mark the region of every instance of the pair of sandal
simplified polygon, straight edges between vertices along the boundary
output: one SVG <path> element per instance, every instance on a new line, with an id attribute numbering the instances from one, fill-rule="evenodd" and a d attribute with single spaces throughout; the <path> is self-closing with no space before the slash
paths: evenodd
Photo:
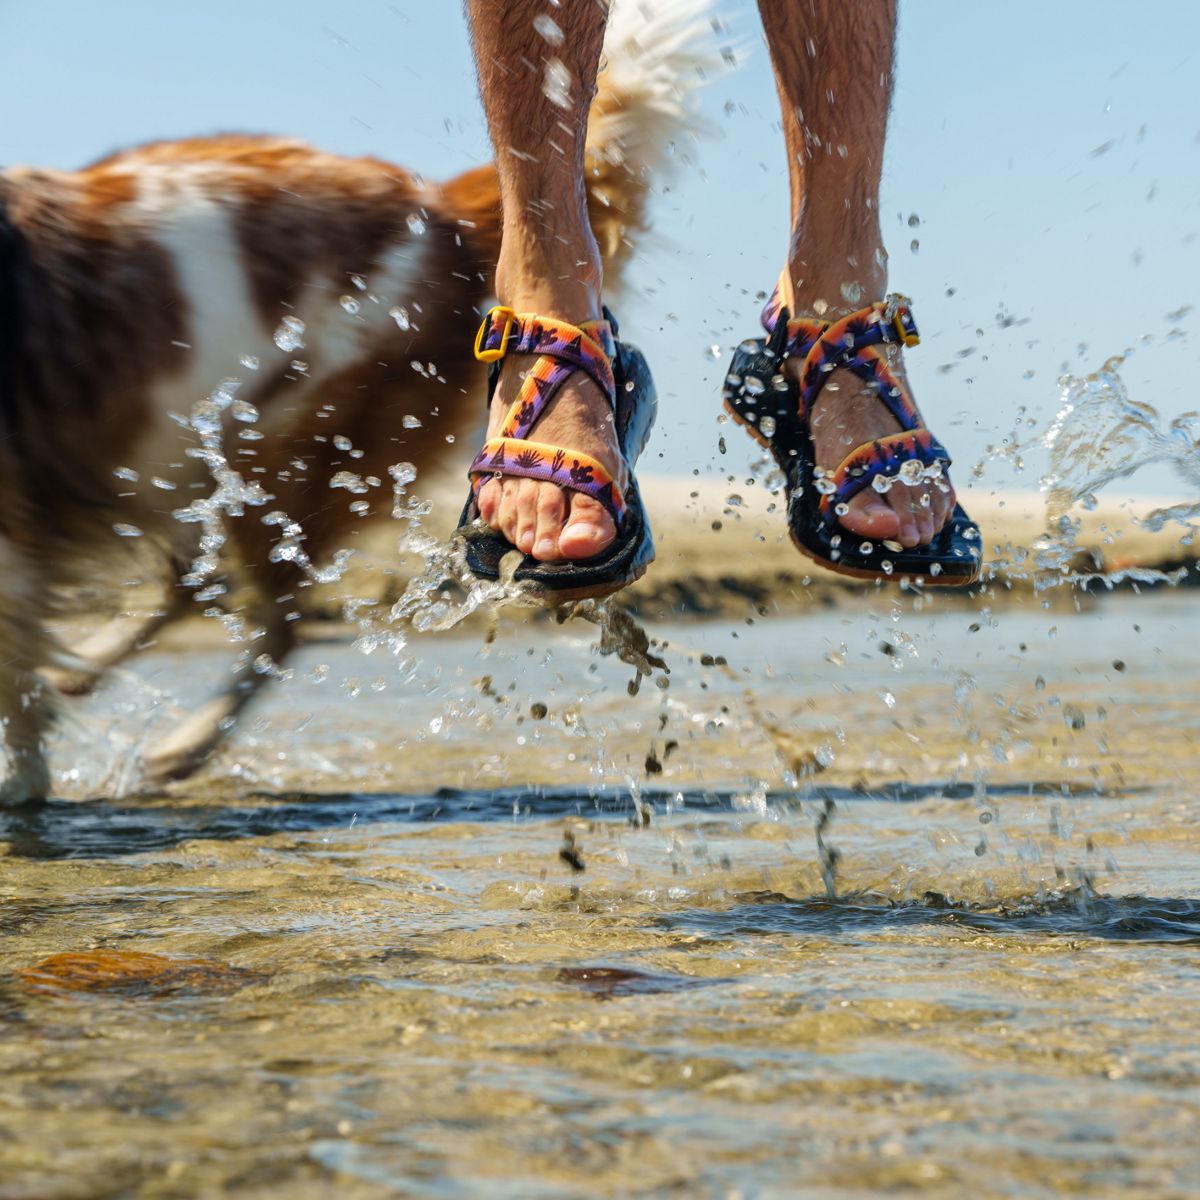
<path id="1" fill-rule="evenodd" d="M 511 553 L 521 557 L 511 577 L 539 599 L 555 604 L 611 594 L 640 578 L 654 557 L 653 539 L 632 470 L 647 441 L 657 409 L 657 395 L 645 360 L 637 349 L 618 340 L 613 316 L 577 326 L 496 306 L 485 317 L 475 341 L 475 357 L 489 364 L 489 407 L 506 353 L 537 355 L 499 432 L 487 441 L 468 471 L 473 484 L 459 526 L 468 568 L 481 580 L 499 580 L 502 560 Z M 907 300 L 895 295 L 834 322 L 791 317 L 775 293 L 762 315 L 767 338 L 744 342 L 737 350 L 723 388 L 726 409 L 775 459 L 786 479 L 788 531 L 802 553 L 832 571 L 856 578 L 918 581 L 927 586 L 967 586 L 979 579 L 982 547 L 979 531 L 959 504 L 929 544 L 907 549 L 896 542 L 873 542 L 842 527 L 837 519 L 851 499 L 870 486 L 884 492 L 895 481 L 941 487 L 951 457 L 924 425 L 904 384 L 889 369 L 883 346 L 914 346 L 920 338 Z M 584 561 L 541 562 L 519 552 L 503 535 L 480 522 L 475 496 L 485 481 L 498 475 L 520 476 L 549 482 L 597 499 L 612 516 L 617 532 L 613 543 L 600 555 Z M 874 390 L 902 429 L 859 446 L 831 473 L 818 466 L 809 422 L 813 408 L 832 371 L 847 368 Z M 528 436 L 563 384 L 578 370 L 592 378 L 613 408 L 621 466 L 615 478 L 587 454 L 530 440 Z M 798 385 L 782 370 L 789 357 L 803 360 Z"/>

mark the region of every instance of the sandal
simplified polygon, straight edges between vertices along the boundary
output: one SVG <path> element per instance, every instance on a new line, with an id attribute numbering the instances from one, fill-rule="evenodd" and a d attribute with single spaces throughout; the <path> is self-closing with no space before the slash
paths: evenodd
<path id="1" fill-rule="evenodd" d="M 904 384 L 891 373 L 879 345 L 916 346 L 920 337 L 907 299 L 894 295 L 834 322 L 790 317 L 776 291 L 762 313 L 768 338 L 745 341 L 737 349 L 723 389 L 727 412 L 772 454 L 785 476 L 789 532 L 799 551 L 828 569 L 851 578 L 919 581 L 929 586 L 964 587 L 977 581 L 981 568 L 981 533 L 959 504 L 929 544 L 906 549 L 891 539 L 874 543 L 842 527 L 836 519 L 853 496 L 870 486 L 885 492 L 893 480 L 911 484 L 926 479 L 936 486 L 952 459 L 924 425 Z M 817 466 L 808 417 L 830 373 L 837 367 L 849 368 L 869 385 L 901 425 L 901 430 L 858 446 L 830 473 Z M 783 362 L 793 356 L 804 362 L 799 386 L 783 372 Z"/>
<path id="2" fill-rule="evenodd" d="M 456 533 L 465 544 L 466 565 L 477 578 L 489 581 L 500 579 L 502 558 L 518 551 L 503 535 L 480 521 L 476 499 L 481 484 L 498 475 L 540 479 L 596 499 L 610 512 L 618 532 L 612 544 L 592 559 L 543 562 L 524 554 L 512 577 L 537 599 L 555 604 L 608 595 L 638 580 L 654 558 L 654 542 L 632 470 L 649 437 L 657 409 L 656 391 L 645 359 L 637 349 L 616 340 L 617 324 L 606 308 L 604 319 L 574 325 L 497 306 L 486 314 L 475 341 L 475 358 L 490 364 L 487 395 L 489 410 L 499 376 L 501 360 L 508 353 L 537 355 L 497 435 L 487 440 L 468 471 L 473 484 Z M 581 452 L 528 440 L 528 436 L 561 387 L 577 370 L 586 373 L 599 387 L 613 408 L 621 466 L 615 478 L 595 459 Z"/>

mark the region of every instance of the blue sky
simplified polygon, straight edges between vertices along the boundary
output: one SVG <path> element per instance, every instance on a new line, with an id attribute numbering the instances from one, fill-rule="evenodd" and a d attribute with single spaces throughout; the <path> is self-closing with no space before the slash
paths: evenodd
<path id="1" fill-rule="evenodd" d="M 1137 348 L 1122 371 L 1132 396 L 1170 415 L 1200 406 L 1192 395 L 1194 315 L 1166 316 L 1196 301 L 1200 262 L 1200 111 L 1194 102 L 1200 6 L 1177 0 L 1138 20 L 1116 0 L 1007 1 L 1003 4 L 902 0 L 897 83 L 881 204 L 895 287 L 912 295 L 925 340 L 909 359 L 918 401 L 957 459 L 960 485 L 991 443 L 1013 431 L 1019 412 L 1044 424 L 1057 407 L 1059 373 L 1093 370 L 1115 353 Z M 70 167 L 137 141 L 231 129 L 297 134 L 338 153 L 379 153 L 435 178 L 453 175 L 488 155 L 458 0 L 212 0 L 189 6 L 125 0 L 103 5 L 73 0 L 0 0 L 0 162 Z M 773 85 L 753 3 L 730 0 L 719 6 L 749 48 L 742 67 L 713 83 L 701 100 L 716 136 L 695 146 L 693 169 L 655 202 L 656 233 L 645 243 L 622 314 L 623 332 L 649 352 L 663 399 L 659 430 L 645 469 L 742 476 L 758 450 L 736 430 L 726 429 L 728 454 L 717 453 L 717 394 L 725 363 L 706 354 L 713 343 L 725 349 L 757 330 L 756 292 L 772 285 L 786 238 L 786 178 Z M 1037 469 L 1018 476 L 1003 462 L 984 475 L 987 486 L 1035 486 Z M 1141 476 L 1135 489 L 1176 493 L 1176 481 Z"/>

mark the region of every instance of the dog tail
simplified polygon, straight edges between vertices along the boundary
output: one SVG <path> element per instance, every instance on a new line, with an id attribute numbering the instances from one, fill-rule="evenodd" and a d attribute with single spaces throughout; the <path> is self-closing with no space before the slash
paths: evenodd
<path id="1" fill-rule="evenodd" d="M 713 0 L 615 0 L 605 40 L 604 56 L 590 113 L 586 149 L 586 175 L 589 215 L 604 265 L 606 294 L 619 290 L 624 269 L 635 249 L 634 238 L 649 227 L 648 202 L 653 192 L 689 162 L 688 146 L 704 128 L 695 114 L 692 94 L 722 70 L 732 52 L 717 43 L 724 26 L 713 12 Z M 463 239 L 471 241 L 492 270 L 499 254 L 501 227 L 499 188 L 494 165 L 489 163 L 453 179 L 441 187 L 447 208 L 461 221 Z"/>

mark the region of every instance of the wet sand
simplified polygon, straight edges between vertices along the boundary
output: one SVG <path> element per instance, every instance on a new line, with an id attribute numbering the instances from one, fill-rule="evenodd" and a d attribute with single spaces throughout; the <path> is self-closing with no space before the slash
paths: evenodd
<path id="1" fill-rule="evenodd" d="M 1071 605 L 1030 594 L 1009 604 L 945 602 L 891 591 L 789 616 L 649 626 L 669 670 L 639 681 L 630 665 L 597 653 L 594 626 L 508 620 L 489 644 L 477 631 L 412 639 L 408 664 L 329 625 L 314 624 L 290 680 L 269 691 L 201 779 L 156 796 L 126 795 L 137 747 L 222 679 L 230 658 L 213 621 L 179 629 L 96 696 L 74 706 L 57 745 L 63 801 L 0 815 L 0 1196 L 563 1196 L 628 1195 L 868 1197 L 899 1189 L 932 1197 L 1195 1196 L 1200 1072 L 1200 850 L 1194 787 L 1200 756 L 1200 647 L 1191 597 L 1166 590 Z M 98 949 L 131 962 L 55 959 Z"/>

